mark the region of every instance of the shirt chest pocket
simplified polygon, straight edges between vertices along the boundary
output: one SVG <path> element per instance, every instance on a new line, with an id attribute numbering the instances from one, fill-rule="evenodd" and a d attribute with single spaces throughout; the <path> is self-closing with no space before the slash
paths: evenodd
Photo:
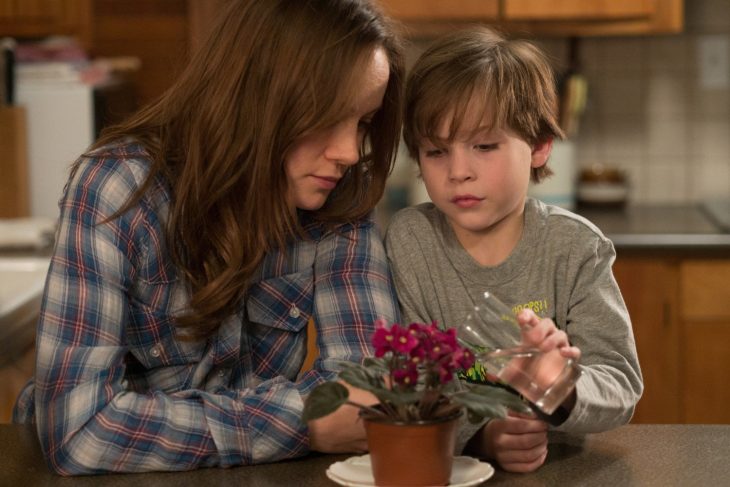
<path id="1" fill-rule="evenodd" d="M 128 345 L 132 354 L 143 367 L 148 370 L 160 367 L 186 365 L 199 362 L 204 354 L 205 342 L 185 341 L 176 339 L 174 315 L 182 310 L 187 297 L 183 287 L 172 281 L 151 282 L 139 280 L 129 298 L 129 324 L 127 330 Z"/>
<path id="2" fill-rule="evenodd" d="M 247 296 L 246 307 L 248 320 L 252 323 L 266 327 L 295 333 L 301 331 L 306 325 L 313 312 L 313 273 L 311 269 L 260 281 L 250 288 Z"/>

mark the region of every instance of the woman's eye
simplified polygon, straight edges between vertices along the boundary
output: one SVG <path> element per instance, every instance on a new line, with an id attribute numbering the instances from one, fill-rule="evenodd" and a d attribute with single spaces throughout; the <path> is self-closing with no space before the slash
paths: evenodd
<path id="1" fill-rule="evenodd" d="M 365 133 L 369 132 L 372 125 L 372 120 L 360 120 L 358 123 L 358 130 L 364 133 Z"/>
<path id="2" fill-rule="evenodd" d="M 474 146 L 477 151 L 484 152 L 489 152 L 497 149 L 499 144 L 495 143 L 491 143 L 493 144 L 478 144 Z"/>

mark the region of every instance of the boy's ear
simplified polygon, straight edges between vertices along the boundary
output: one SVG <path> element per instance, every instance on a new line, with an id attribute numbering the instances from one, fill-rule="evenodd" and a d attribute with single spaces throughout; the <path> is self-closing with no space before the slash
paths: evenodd
<path id="1" fill-rule="evenodd" d="M 531 167 L 534 168 L 542 167 L 546 164 L 551 152 L 553 143 L 553 138 L 549 138 L 544 141 L 539 142 L 534 145 L 532 149 L 531 163 Z"/>

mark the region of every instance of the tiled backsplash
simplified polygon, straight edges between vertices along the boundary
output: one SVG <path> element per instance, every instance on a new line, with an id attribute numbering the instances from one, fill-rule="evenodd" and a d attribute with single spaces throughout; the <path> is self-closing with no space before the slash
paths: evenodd
<path id="1" fill-rule="evenodd" d="M 708 198 L 730 196 L 730 86 L 705 87 L 698 66 L 700 44 L 707 39 L 720 39 L 730 43 L 730 2 L 726 0 L 694 0 L 685 2 L 685 31 L 678 35 L 639 37 L 586 38 L 580 41 L 580 56 L 583 70 L 589 82 L 589 102 L 576 139 L 578 166 L 583 167 L 596 163 L 618 166 L 626 171 L 632 186 L 629 200 L 634 203 L 689 203 Z M 566 61 L 567 41 L 552 39 L 538 41 L 560 65 Z"/>
<path id="2" fill-rule="evenodd" d="M 698 46 L 705 39 L 718 37 L 730 43 L 730 0 L 685 0 L 685 28 L 683 34 L 639 37 L 606 37 L 581 39 L 579 45 L 582 69 L 588 80 L 589 93 L 587 109 L 581 121 L 580 130 L 574 138 L 578 167 L 587 167 L 596 163 L 620 167 L 626 171 L 631 185 L 630 203 L 692 203 L 708 198 L 730 197 L 730 86 L 707 88 L 703 86 L 698 67 Z M 568 41 L 564 39 L 538 39 L 537 43 L 548 52 L 558 70 L 566 68 Z M 413 45 L 409 58 L 415 59 L 423 45 Z"/>

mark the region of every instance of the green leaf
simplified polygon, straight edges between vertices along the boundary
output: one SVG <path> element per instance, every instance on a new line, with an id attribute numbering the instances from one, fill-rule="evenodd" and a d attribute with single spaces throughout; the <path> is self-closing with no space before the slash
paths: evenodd
<path id="1" fill-rule="evenodd" d="M 383 377 L 380 373 L 366 369 L 362 366 L 354 364 L 350 364 L 343 369 L 339 375 L 340 379 L 355 387 L 367 390 L 374 393 L 385 388 Z"/>
<path id="2" fill-rule="evenodd" d="M 349 393 L 346 387 L 337 382 L 327 382 L 317 386 L 309 395 L 306 399 L 302 415 L 302 420 L 306 422 L 328 415 L 336 410 L 348 400 Z"/>
<path id="3" fill-rule="evenodd" d="M 374 390 L 373 392 L 381 402 L 388 402 L 397 405 L 415 404 L 421 399 L 423 395 L 421 391 L 414 391 L 406 392 L 400 391 L 396 392 L 383 388 L 382 389 Z"/>
<path id="4" fill-rule="evenodd" d="M 388 402 L 395 405 L 402 405 L 416 403 L 422 396 L 422 392 L 412 391 L 408 392 L 404 391 L 392 391 L 385 386 L 384 376 L 388 369 L 379 370 L 367 369 L 365 365 L 347 364 L 339 374 L 340 379 L 355 387 L 366 390 L 372 393 L 382 402 Z"/>
<path id="5" fill-rule="evenodd" d="M 467 380 L 473 383 L 485 383 L 488 381 L 487 374 L 487 369 L 483 364 L 479 362 L 475 362 L 472 367 L 465 371 L 461 371 L 458 373 L 458 377 L 463 380 Z"/>
<path id="6" fill-rule="evenodd" d="M 377 371 L 383 375 L 388 374 L 388 368 L 384 358 L 367 357 L 363 361 L 363 367 L 369 370 Z"/>
<path id="7" fill-rule="evenodd" d="M 453 395 L 453 400 L 466 408 L 468 412 L 468 417 L 471 422 L 476 423 L 486 418 L 504 417 L 509 409 L 517 412 L 530 413 L 531 411 L 528 405 L 518 396 L 502 388 L 484 385 L 467 384 L 465 390 Z"/>

